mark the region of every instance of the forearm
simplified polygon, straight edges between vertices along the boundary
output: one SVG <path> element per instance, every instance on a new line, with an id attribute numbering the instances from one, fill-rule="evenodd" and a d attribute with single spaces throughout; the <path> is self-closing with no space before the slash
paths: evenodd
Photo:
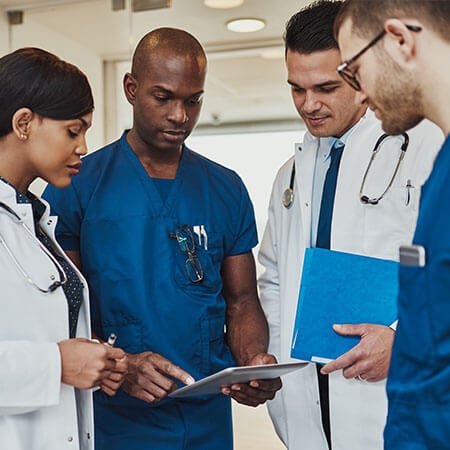
<path id="1" fill-rule="evenodd" d="M 280 292 L 276 247 L 273 241 L 273 236 L 275 229 L 273 222 L 269 218 L 260 248 L 258 258 L 263 270 L 258 280 L 259 294 L 260 302 L 268 323 L 270 336 L 269 343 L 269 352 L 280 358 L 280 331 L 281 327 Z"/>
<path id="2" fill-rule="evenodd" d="M 264 314 L 256 294 L 244 299 L 241 298 L 239 302 L 235 302 L 227 308 L 227 341 L 233 355 L 238 365 L 247 365 L 252 358 L 258 354 L 267 352 L 269 337 L 268 325 Z"/>

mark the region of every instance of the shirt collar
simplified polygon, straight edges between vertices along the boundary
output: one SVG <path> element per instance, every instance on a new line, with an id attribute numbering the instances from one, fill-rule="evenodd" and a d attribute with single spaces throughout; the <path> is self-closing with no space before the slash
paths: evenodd
<path id="1" fill-rule="evenodd" d="M 355 129 L 359 122 L 358 123 L 348 130 L 344 135 L 339 138 L 332 136 L 328 137 L 320 138 L 320 148 L 324 150 L 322 153 L 324 160 L 328 159 L 330 156 L 331 150 L 339 140 L 345 146 L 349 137 Z"/>
<path id="2" fill-rule="evenodd" d="M 16 194 L 16 202 L 19 204 L 31 204 L 34 219 L 37 224 L 46 211 L 46 207 L 44 203 L 32 193 L 28 190 L 26 195 L 17 190 L 13 185 L 6 180 L 0 176 L 0 181 L 3 182 L 12 188 L 13 188 Z"/>

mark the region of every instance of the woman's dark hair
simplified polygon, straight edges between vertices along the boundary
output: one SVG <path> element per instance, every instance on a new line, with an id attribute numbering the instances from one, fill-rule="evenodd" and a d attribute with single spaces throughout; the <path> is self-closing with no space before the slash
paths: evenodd
<path id="1" fill-rule="evenodd" d="M 12 131 L 12 117 L 17 110 L 23 107 L 27 107 L 40 116 L 56 120 L 68 120 L 78 118 L 93 111 L 94 105 L 92 92 L 86 75 L 75 66 L 42 49 L 30 47 L 19 49 L 0 58 L 0 138 Z"/>

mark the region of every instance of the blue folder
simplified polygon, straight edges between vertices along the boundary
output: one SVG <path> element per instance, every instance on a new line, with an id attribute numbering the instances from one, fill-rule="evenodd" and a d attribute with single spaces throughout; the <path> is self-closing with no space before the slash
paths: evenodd
<path id="1" fill-rule="evenodd" d="M 356 345 L 361 339 L 357 336 L 342 336 L 333 331 L 332 324 L 350 324 L 369 323 L 391 325 L 397 317 L 398 273 L 398 262 L 317 248 L 308 248 L 305 253 L 302 277 L 292 342 L 291 357 L 321 363 L 325 363 L 338 357 Z"/>

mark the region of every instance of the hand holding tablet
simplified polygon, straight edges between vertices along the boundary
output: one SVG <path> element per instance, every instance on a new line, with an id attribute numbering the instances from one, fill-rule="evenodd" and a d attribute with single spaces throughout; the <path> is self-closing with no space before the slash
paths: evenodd
<path id="1" fill-rule="evenodd" d="M 222 388 L 233 384 L 246 383 L 252 380 L 259 380 L 276 378 L 288 373 L 300 369 L 309 363 L 302 361 L 284 363 L 261 365 L 234 367 L 227 368 L 187 386 L 181 387 L 168 395 L 172 398 L 179 398 L 197 395 L 214 394 L 220 393 Z"/>

